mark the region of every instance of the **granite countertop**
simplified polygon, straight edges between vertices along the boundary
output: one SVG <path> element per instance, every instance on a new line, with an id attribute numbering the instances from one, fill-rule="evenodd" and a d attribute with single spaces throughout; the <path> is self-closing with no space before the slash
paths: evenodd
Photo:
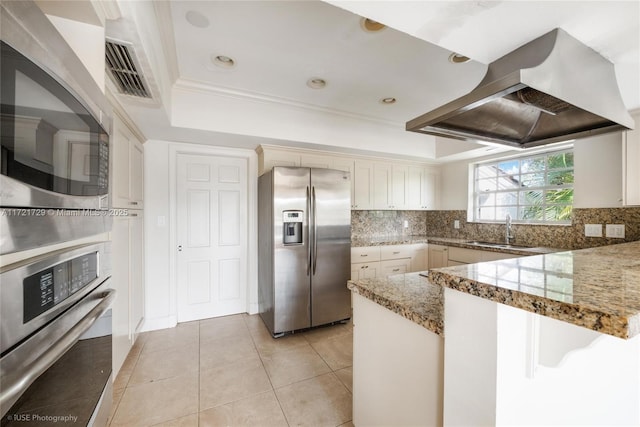
<path id="1" fill-rule="evenodd" d="M 508 253 L 525 256 L 529 255 L 551 253 L 559 251 L 559 249 L 544 247 L 535 247 L 513 246 L 506 247 L 502 246 L 498 246 L 480 245 L 476 243 L 472 243 L 471 239 L 432 237 L 424 235 L 409 235 L 405 236 L 399 235 L 391 235 L 387 236 L 382 236 L 353 238 L 351 242 L 351 247 L 377 246 L 424 243 L 429 243 L 450 246 L 503 253 Z"/>
<path id="2" fill-rule="evenodd" d="M 606 334 L 626 339 L 640 334 L 640 241 L 622 244 L 488 262 L 435 269 L 430 271 L 430 280 L 433 284 L 453 289 L 493 301 L 591 329 Z"/>
<path id="3" fill-rule="evenodd" d="M 417 273 L 408 273 L 391 276 L 386 278 L 370 279 L 365 279 L 357 281 L 349 281 L 347 286 L 352 292 L 357 293 L 398 314 L 443 337 L 444 323 L 444 311 L 443 288 L 433 284 L 426 278 Z"/>

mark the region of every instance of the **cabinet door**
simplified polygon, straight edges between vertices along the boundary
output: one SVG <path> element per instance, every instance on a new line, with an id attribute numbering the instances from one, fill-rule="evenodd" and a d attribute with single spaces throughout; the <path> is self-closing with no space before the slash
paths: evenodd
<path id="1" fill-rule="evenodd" d="M 444 267 L 448 266 L 448 247 L 444 246 L 428 244 L 428 251 L 429 269 L 436 268 Z"/>
<path id="2" fill-rule="evenodd" d="M 300 166 L 304 167 L 315 168 L 332 168 L 333 158 L 329 156 L 316 155 L 310 154 L 302 154 L 301 157 Z"/>
<path id="3" fill-rule="evenodd" d="M 130 298 L 130 320 L 129 325 L 132 342 L 135 341 L 135 337 L 139 331 L 144 315 L 144 263 L 143 248 L 144 236 L 142 211 L 134 212 L 130 211 L 129 222 L 129 233 L 130 267 L 129 288 Z"/>
<path id="4" fill-rule="evenodd" d="M 640 205 L 640 117 L 640 113 L 633 115 L 636 123 L 635 129 L 624 133 L 624 138 L 623 155 L 624 159 L 623 164 L 623 180 L 624 186 L 623 197 L 625 206 L 633 206 Z"/>
<path id="5" fill-rule="evenodd" d="M 366 279 L 375 278 L 380 276 L 380 262 L 372 262 L 368 263 L 355 263 L 351 265 L 351 274 L 352 280 L 359 280 Z"/>
<path id="6" fill-rule="evenodd" d="M 132 139 L 130 142 L 130 175 L 129 173 L 130 181 L 130 206 L 139 209 L 143 209 L 143 172 L 144 164 L 143 145 L 136 140 Z"/>
<path id="7" fill-rule="evenodd" d="M 401 210 L 409 208 L 408 193 L 409 170 L 408 166 L 400 165 L 392 165 L 391 186 L 391 209 Z"/>
<path id="8" fill-rule="evenodd" d="M 125 124 L 116 116 L 113 121 L 113 135 L 111 141 L 112 170 L 111 168 L 112 207 L 121 208 L 133 208 L 137 209 L 142 208 L 143 200 L 143 171 L 144 165 L 143 146 Z"/>
<path id="9" fill-rule="evenodd" d="M 390 164 L 382 163 L 374 163 L 373 181 L 374 199 L 374 209 L 391 209 L 392 207 L 391 189 L 392 173 L 392 168 Z"/>
<path id="10" fill-rule="evenodd" d="M 424 208 L 422 209 L 428 209 L 432 210 L 436 209 L 437 194 L 438 174 L 430 169 L 425 169 L 423 174 L 421 204 Z"/>
<path id="11" fill-rule="evenodd" d="M 264 150 L 261 155 L 260 168 L 260 174 L 264 173 L 270 170 L 275 166 L 286 166 L 293 167 L 300 166 L 301 160 L 300 154 L 287 151 L 269 150 Z"/>
<path id="12" fill-rule="evenodd" d="M 427 209 L 423 200 L 424 196 L 424 179 L 425 169 L 421 167 L 411 166 L 408 169 L 407 192 L 408 208 L 412 210 L 420 210 Z"/>
<path id="13" fill-rule="evenodd" d="M 129 291 L 129 271 L 130 267 L 129 240 L 129 218 L 125 216 L 114 216 L 111 234 L 112 242 L 111 246 L 113 267 L 112 278 L 113 287 L 116 291 L 116 298 L 112 306 L 113 337 L 112 341 L 113 351 L 113 371 L 115 377 L 121 367 L 131 347 L 131 339 L 129 331 L 130 320 L 129 303 L 130 298 Z"/>
<path id="14" fill-rule="evenodd" d="M 131 156 L 130 149 L 130 141 L 133 137 L 124 124 L 119 121 L 116 116 L 113 121 L 113 132 L 111 140 L 111 149 L 112 167 L 111 172 L 112 206 L 120 208 L 129 208 L 130 195 L 130 180 L 129 176 Z"/>
<path id="15" fill-rule="evenodd" d="M 354 173 L 354 160 L 336 158 L 334 160 L 332 168 L 337 170 L 346 171 L 350 173 L 350 178 L 351 184 L 350 182 L 351 198 L 351 209 L 354 209 L 355 203 L 355 188 L 354 184 L 355 180 Z"/>
<path id="16" fill-rule="evenodd" d="M 363 210 L 372 209 L 374 205 L 373 202 L 373 163 L 364 161 L 354 161 L 354 176 L 353 180 L 354 186 L 354 197 L 352 198 L 354 209 Z"/>
<path id="17" fill-rule="evenodd" d="M 411 253 L 411 272 L 416 272 L 428 270 L 429 267 L 428 262 L 428 250 L 426 244 L 417 244 L 413 245 L 413 249 Z"/>

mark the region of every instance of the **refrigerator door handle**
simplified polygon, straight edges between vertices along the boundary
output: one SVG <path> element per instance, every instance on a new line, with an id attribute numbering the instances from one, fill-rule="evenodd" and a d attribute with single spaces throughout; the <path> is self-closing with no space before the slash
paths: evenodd
<path id="1" fill-rule="evenodd" d="M 308 238 L 306 243 L 307 245 L 307 264 L 306 273 L 309 277 L 311 270 L 312 255 L 311 252 L 310 233 L 308 233 Z M 307 185 L 306 189 L 307 224 L 310 224 L 311 216 L 311 204 L 310 189 Z"/>
<path id="2" fill-rule="evenodd" d="M 316 272 L 317 258 L 317 213 L 316 198 L 315 185 L 312 188 L 312 197 L 313 219 L 313 276 Z"/>

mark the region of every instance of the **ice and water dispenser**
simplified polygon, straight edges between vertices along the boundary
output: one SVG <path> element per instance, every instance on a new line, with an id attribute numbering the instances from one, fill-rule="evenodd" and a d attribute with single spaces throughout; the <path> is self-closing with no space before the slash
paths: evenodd
<path id="1" fill-rule="evenodd" d="M 303 210 L 288 210 L 283 212 L 283 243 L 287 245 L 303 244 Z"/>

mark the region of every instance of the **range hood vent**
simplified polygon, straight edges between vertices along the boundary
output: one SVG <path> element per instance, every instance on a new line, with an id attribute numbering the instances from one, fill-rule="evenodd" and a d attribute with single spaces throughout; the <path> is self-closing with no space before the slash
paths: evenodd
<path id="1" fill-rule="evenodd" d="M 554 30 L 524 45 L 490 64 L 484 78 L 472 92 L 447 104 L 406 123 L 406 130 L 445 137 L 493 142 L 520 148 L 525 148 L 605 133 L 634 128 L 634 122 L 624 105 L 618 87 L 613 64 L 592 49 L 577 40 L 561 29 Z"/>
<path id="2" fill-rule="evenodd" d="M 117 42 L 107 39 L 105 51 L 107 69 L 109 70 L 115 83 L 123 94 L 146 98 L 152 98 L 145 85 L 143 77 L 138 71 L 136 65 L 137 61 L 134 61 L 135 56 L 131 45 Z"/>

